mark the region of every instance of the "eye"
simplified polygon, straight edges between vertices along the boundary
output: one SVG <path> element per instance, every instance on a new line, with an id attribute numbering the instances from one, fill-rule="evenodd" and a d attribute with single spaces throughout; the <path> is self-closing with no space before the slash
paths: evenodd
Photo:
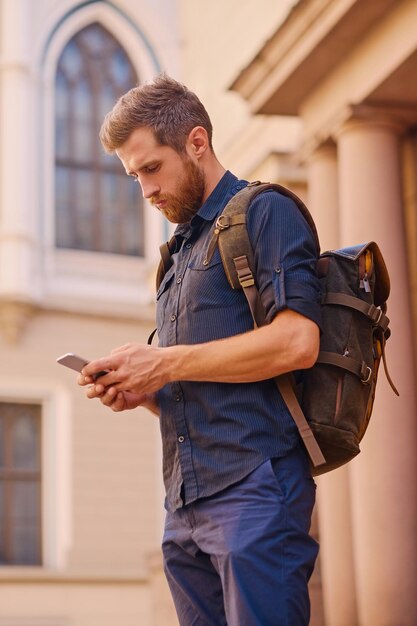
<path id="1" fill-rule="evenodd" d="M 160 169 L 160 164 L 153 164 L 155 165 L 151 165 L 147 167 L 146 167 L 145 171 L 150 174 L 155 173 Z"/>

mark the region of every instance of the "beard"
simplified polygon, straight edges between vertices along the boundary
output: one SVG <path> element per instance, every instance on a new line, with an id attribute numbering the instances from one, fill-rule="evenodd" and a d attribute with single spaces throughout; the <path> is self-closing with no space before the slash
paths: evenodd
<path id="1" fill-rule="evenodd" d="M 189 222 L 202 205 L 205 189 L 205 178 L 203 172 L 188 156 L 184 158 L 184 170 L 182 175 L 178 182 L 177 187 L 178 191 L 174 194 L 167 193 L 156 197 L 151 197 L 151 204 L 156 205 L 162 201 L 166 202 L 165 206 L 159 209 L 162 213 L 171 223 L 182 224 Z"/>

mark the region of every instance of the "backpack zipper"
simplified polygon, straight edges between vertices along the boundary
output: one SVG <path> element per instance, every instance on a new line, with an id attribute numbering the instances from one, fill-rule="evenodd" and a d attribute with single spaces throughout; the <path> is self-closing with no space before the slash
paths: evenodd
<path id="1" fill-rule="evenodd" d="M 360 272 L 360 288 L 363 289 L 367 293 L 371 293 L 371 288 L 369 280 L 369 275 L 372 271 L 373 267 L 373 256 L 371 250 L 366 250 L 366 252 L 360 256 L 359 262 Z"/>

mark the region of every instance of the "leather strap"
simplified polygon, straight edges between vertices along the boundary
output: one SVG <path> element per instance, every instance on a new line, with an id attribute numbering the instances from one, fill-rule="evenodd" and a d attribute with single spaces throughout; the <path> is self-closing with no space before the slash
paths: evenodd
<path id="1" fill-rule="evenodd" d="M 248 302 L 249 306 L 255 326 L 262 326 L 266 324 L 266 320 L 265 313 L 254 278 L 249 266 L 247 257 L 244 255 L 233 259 L 241 286 Z"/>
<path id="2" fill-rule="evenodd" d="M 174 251 L 176 243 L 176 238 L 174 235 L 169 241 L 161 245 L 159 249 L 160 250 L 161 260 L 158 267 L 156 277 L 156 289 L 158 290 L 163 278 L 168 271 L 172 265 L 172 255 Z"/>
<path id="3" fill-rule="evenodd" d="M 320 351 L 316 362 L 318 363 L 335 366 L 347 370 L 359 378 L 365 384 L 371 383 L 372 375 L 372 369 L 364 361 L 360 362 L 348 356 L 343 356 L 332 352 Z"/>
<path id="4" fill-rule="evenodd" d="M 326 460 L 303 413 L 293 388 L 290 375 L 284 374 L 274 379 L 284 401 L 295 423 L 312 462 L 313 466 L 317 467 L 326 463 Z"/>
<path id="5" fill-rule="evenodd" d="M 347 294 L 334 292 L 329 292 L 322 298 L 322 304 L 329 305 L 338 305 L 348 307 L 354 309 L 368 317 L 374 325 L 380 327 L 384 331 L 387 329 L 390 321 L 381 308 L 377 307 L 373 304 L 370 304 L 356 297 Z"/>
<path id="6" fill-rule="evenodd" d="M 173 250 L 175 246 L 176 239 L 174 235 L 168 242 L 164 243 L 159 247 L 162 261 L 164 268 L 165 275 L 172 265 L 172 258 Z"/>
<path id="7" fill-rule="evenodd" d="M 295 393 L 293 386 L 293 380 L 291 374 L 284 374 L 274 378 L 275 383 L 296 425 L 314 467 L 317 467 L 326 463 L 326 460 L 304 415 Z M 247 257 L 244 255 L 233 259 L 235 267 L 251 312 L 255 327 L 264 326 L 266 323 L 265 312 L 251 271 L 249 265 Z"/>

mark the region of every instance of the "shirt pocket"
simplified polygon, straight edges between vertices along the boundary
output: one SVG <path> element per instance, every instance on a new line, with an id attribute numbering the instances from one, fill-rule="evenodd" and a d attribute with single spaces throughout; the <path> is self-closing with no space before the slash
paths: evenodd
<path id="1" fill-rule="evenodd" d="M 190 260 L 188 267 L 188 279 L 186 282 L 186 298 L 187 308 L 194 312 L 203 311 L 210 309 L 220 309 L 233 306 L 236 304 L 234 290 L 229 286 L 225 273 L 218 248 L 213 255 L 209 263 L 204 264 L 205 255 L 198 255 Z"/>
<path id="2" fill-rule="evenodd" d="M 175 268 L 172 266 L 164 277 L 157 291 L 156 298 L 157 303 L 156 316 L 157 327 L 158 335 L 160 335 L 165 319 L 165 313 L 170 291 L 170 290 L 175 272 Z"/>

